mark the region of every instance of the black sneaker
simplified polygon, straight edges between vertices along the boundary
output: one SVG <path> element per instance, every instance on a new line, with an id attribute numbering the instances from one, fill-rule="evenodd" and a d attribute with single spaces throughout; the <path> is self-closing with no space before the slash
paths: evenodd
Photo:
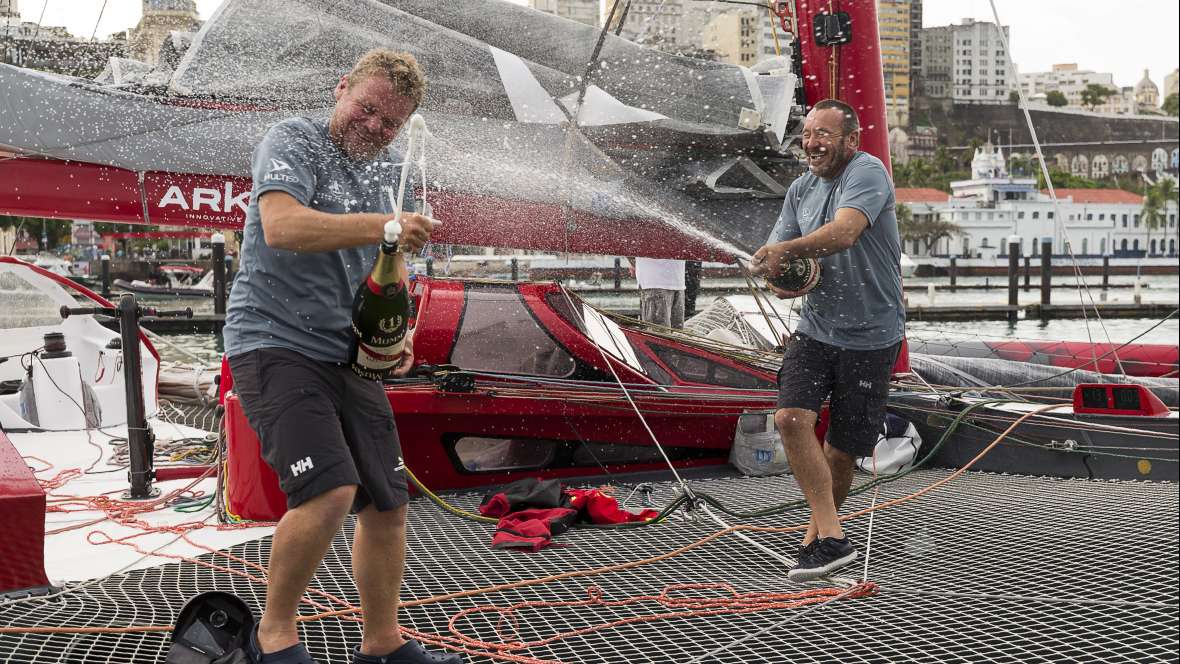
<path id="1" fill-rule="evenodd" d="M 855 561 L 858 555 L 856 550 L 847 539 L 823 538 L 815 541 L 808 547 L 801 547 L 799 564 L 788 572 L 788 577 L 791 581 L 800 582 L 812 581 L 829 575 L 833 572 Z"/>
<path id="2" fill-rule="evenodd" d="M 810 553 L 816 544 L 817 540 L 814 540 L 810 543 L 805 545 L 801 544 L 798 548 L 796 560 L 797 560 L 797 564 L 801 563 Z"/>

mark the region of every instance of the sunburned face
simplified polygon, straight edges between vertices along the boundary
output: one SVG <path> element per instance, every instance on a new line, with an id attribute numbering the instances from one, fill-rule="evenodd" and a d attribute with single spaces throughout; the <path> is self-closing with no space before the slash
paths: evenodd
<path id="1" fill-rule="evenodd" d="M 843 133 L 843 114 L 838 108 L 826 108 L 819 110 L 812 110 L 806 117 L 802 134 L 802 144 L 810 171 L 817 176 L 826 179 L 838 176 L 855 152 L 859 143 L 859 130 L 847 135 Z"/>
<path id="2" fill-rule="evenodd" d="M 349 158 L 357 160 L 373 159 L 392 142 L 415 110 L 414 102 L 397 94 L 389 81 L 380 75 L 372 75 L 353 82 L 350 87 L 347 75 L 343 77 L 334 92 L 337 102 L 329 123 L 329 135 Z"/>

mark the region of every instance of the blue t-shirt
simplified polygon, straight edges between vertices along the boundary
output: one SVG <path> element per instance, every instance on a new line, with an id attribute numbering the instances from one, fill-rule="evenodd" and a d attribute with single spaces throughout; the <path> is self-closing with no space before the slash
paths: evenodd
<path id="1" fill-rule="evenodd" d="M 239 270 L 228 302 L 224 340 L 228 357 L 265 347 L 282 347 L 321 361 L 344 362 L 349 361 L 351 306 L 356 290 L 371 269 L 377 256 L 377 245 L 323 252 L 298 252 L 271 248 L 265 241 L 258 204 L 263 193 L 283 190 L 307 207 L 327 213 L 394 213 L 389 190 L 396 196 L 401 158 L 391 149 L 378 160 L 350 160 L 329 137 L 327 122 L 293 117 L 271 127 L 255 150 L 252 163 L 253 191 L 244 229 Z M 404 209 L 413 212 L 412 182 L 407 182 Z"/>
<path id="2" fill-rule="evenodd" d="M 812 233 L 833 219 L 838 208 L 854 208 L 863 213 L 870 222 L 850 249 L 817 259 L 821 265 L 821 283 L 805 297 L 797 331 L 826 344 L 854 350 L 870 350 L 887 348 L 903 339 L 905 317 L 899 267 L 901 251 L 895 208 L 894 187 L 882 162 L 868 153 L 857 152 L 838 177 L 827 180 L 808 172 L 792 183 L 787 193 L 779 219 L 769 237 L 768 245 Z"/>

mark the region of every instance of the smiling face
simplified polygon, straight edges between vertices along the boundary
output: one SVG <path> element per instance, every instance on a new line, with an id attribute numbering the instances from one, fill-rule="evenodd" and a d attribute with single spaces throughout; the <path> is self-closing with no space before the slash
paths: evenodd
<path id="1" fill-rule="evenodd" d="M 805 119 L 802 135 L 802 146 L 806 155 L 809 170 L 818 177 L 830 179 L 839 175 L 855 153 L 859 145 L 859 129 L 845 133 L 844 128 L 844 116 L 839 108 L 824 108 L 811 111 Z"/>
<path id="2" fill-rule="evenodd" d="M 396 93 L 393 85 L 385 76 L 371 75 L 350 82 L 347 74 L 341 80 L 334 90 L 336 105 L 329 123 L 329 135 L 348 157 L 355 160 L 369 160 L 374 158 L 391 143 L 416 109 L 414 101 Z"/>

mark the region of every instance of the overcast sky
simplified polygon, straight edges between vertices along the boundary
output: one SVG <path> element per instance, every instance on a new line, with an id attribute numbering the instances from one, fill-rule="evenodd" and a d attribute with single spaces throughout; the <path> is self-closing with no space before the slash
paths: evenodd
<path id="1" fill-rule="evenodd" d="M 1117 85 L 1134 85 L 1140 78 L 1145 67 L 1150 69 L 1152 79 L 1162 88 L 1164 76 L 1177 67 L 1180 15 L 1177 0 L 1120 0 L 1114 3 L 1091 0 L 996 0 L 1001 22 L 1011 26 L 1012 47 L 1018 67 L 1025 72 L 1046 70 L 1055 62 L 1077 62 L 1082 69 L 1112 72 Z M 88 37 L 94 32 L 103 0 L 18 0 L 25 21 L 36 21 L 44 8 L 44 24 L 64 25 L 75 35 Z M 924 0 L 924 22 L 926 26 L 952 24 L 966 17 L 992 21 L 989 0 Z M 101 37 L 134 26 L 140 17 L 141 0 L 107 0 L 102 19 L 97 25 L 97 35 Z M 221 0 L 196 0 L 202 18 L 209 18 Z M 526 5 L 528 0 L 508 0 Z"/>

